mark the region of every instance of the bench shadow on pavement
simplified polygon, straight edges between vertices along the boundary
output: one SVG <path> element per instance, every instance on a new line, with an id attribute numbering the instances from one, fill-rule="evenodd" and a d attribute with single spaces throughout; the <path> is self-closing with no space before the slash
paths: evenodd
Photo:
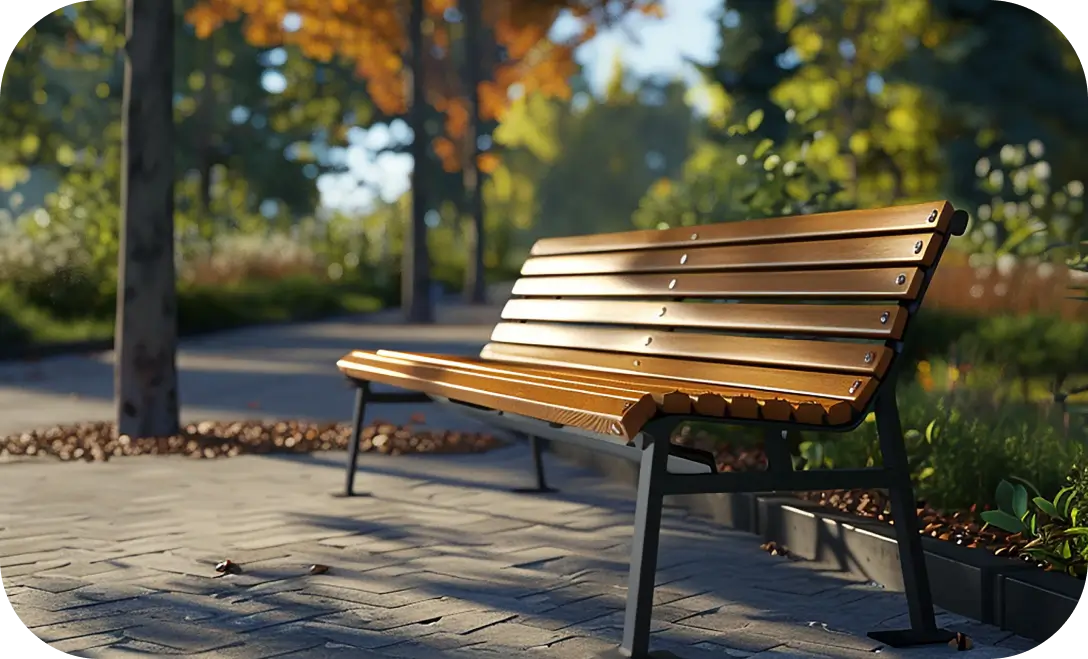
<path id="1" fill-rule="evenodd" d="M 126 635 L 119 645 L 147 652 L 158 649 L 202 647 L 204 651 L 222 651 L 226 645 L 252 644 L 252 655 L 239 646 L 230 656 L 266 656 L 257 651 L 275 643 L 298 651 L 329 648 L 331 644 L 352 646 L 351 657 L 412 656 L 431 642 L 467 646 L 475 644 L 502 645 L 501 624 L 512 622 L 553 631 L 551 645 L 579 636 L 610 644 L 618 641 L 622 625 L 626 564 L 623 546 L 606 551 L 573 545 L 570 555 L 553 560 L 510 562 L 509 569 L 495 569 L 495 554 L 486 550 L 487 538 L 478 547 L 462 531 L 337 515 L 296 515 L 299 522 L 334 531 L 356 531 L 367 538 L 400 539 L 408 547 L 435 547 L 436 562 L 390 561 L 361 551 L 353 564 L 351 551 L 324 576 L 289 576 L 255 565 L 244 574 L 255 586 L 236 587 L 228 580 L 177 578 L 201 595 L 164 592 L 148 597 L 94 604 L 119 622 L 110 633 Z M 689 645 L 699 638 L 712 641 L 716 636 L 712 619 L 700 620 L 724 609 L 721 603 L 672 605 L 713 591 L 731 607 L 741 606 L 745 622 L 770 624 L 763 633 L 783 632 L 791 622 L 802 627 L 807 620 L 819 620 L 826 604 L 816 597 L 806 608 L 803 595 L 753 590 L 751 575 L 729 576 L 730 555 L 692 549 L 690 537 L 664 536 L 658 582 L 665 603 L 658 607 L 659 619 L 681 623 L 657 634 L 656 647 L 677 650 L 694 659 L 710 656 Z M 806 573 L 786 562 L 766 560 L 768 572 L 758 580 L 806 579 L 812 595 L 843 586 L 842 580 Z M 553 529 L 534 526 L 531 533 L 520 532 L 519 545 L 549 547 L 556 545 Z M 442 556 L 480 560 L 479 567 L 441 567 Z M 881 621 L 861 614 L 848 632 L 858 633 Z M 256 613 L 224 611 L 223 599 L 258 608 Z M 89 619 L 74 623 L 68 634 L 80 635 L 82 626 L 99 630 L 92 612 Z M 859 592 L 852 601 L 893 596 L 887 593 Z M 726 566 L 721 573 L 708 575 L 707 563 L 716 560 Z M 304 548 L 291 555 L 300 566 L 311 561 Z M 451 645 L 438 645 L 431 656 L 445 656 Z M 78 653 L 87 657 L 102 656 L 93 651 Z M 681 521 L 669 525 L 683 529 L 689 525 Z M 394 571 L 382 574 L 393 563 L 400 563 Z M 828 636 L 830 650 L 838 637 Z M 668 563 L 670 555 L 683 559 Z M 739 588 L 723 585 L 732 580 Z"/>

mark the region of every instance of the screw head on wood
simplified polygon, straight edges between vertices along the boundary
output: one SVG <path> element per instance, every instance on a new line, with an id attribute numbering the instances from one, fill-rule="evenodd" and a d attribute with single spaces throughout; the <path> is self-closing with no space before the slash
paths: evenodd
<path id="1" fill-rule="evenodd" d="M 668 287 L 670 290 L 675 289 L 675 288 L 677 284 L 677 279 L 673 279 L 669 282 Z"/>
<path id="2" fill-rule="evenodd" d="M 882 312 L 879 319 L 881 324 L 887 324 L 890 318 L 890 313 L 886 311 Z"/>
<path id="3" fill-rule="evenodd" d="M 690 236 L 690 240 L 697 240 L 698 238 L 698 234 L 696 233 L 692 233 Z"/>
<path id="4" fill-rule="evenodd" d="M 861 385 L 861 381 L 856 379 L 850 387 L 848 391 L 851 395 L 857 392 Z"/>
<path id="5" fill-rule="evenodd" d="M 920 240 L 915 243 L 914 248 L 914 253 L 917 254 L 921 252 L 923 248 L 924 244 L 923 241 Z"/>
<path id="6" fill-rule="evenodd" d="M 683 254 L 680 259 L 680 264 L 682 265 L 686 264 L 686 263 L 688 259 L 688 255 L 687 254 Z"/>
<path id="7" fill-rule="evenodd" d="M 928 222 L 932 223 L 936 221 L 938 217 L 939 213 L 939 211 L 935 209 L 931 212 L 931 213 L 928 219 Z"/>
<path id="8" fill-rule="evenodd" d="M 871 364 L 875 358 L 875 354 L 872 352 L 867 352 L 864 356 L 864 363 L 869 364 Z"/>
<path id="9" fill-rule="evenodd" d="M 640 366 L 641 366 L 641 361 L 637 359 L 633 360 L 633 365 L 637 367 Z"/>
<path id="10" fill-rule="evenodd" d="M 906 275 L 904 274 L 899 274 L 896 279 L 896 284 L 901 285 L 905 284 L 906 280 Z"/>

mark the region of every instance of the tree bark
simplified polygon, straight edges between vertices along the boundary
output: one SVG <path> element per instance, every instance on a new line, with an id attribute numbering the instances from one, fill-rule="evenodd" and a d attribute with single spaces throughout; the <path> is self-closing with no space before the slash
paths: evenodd
<path id="1" fill-rule="evenodd" d="M 466 261 L 464 288 L 464 299 L 471 304 L 486 304 L 487 300 L 485 255 L 486 243 L 482 189 L 483 180 L 478 164 L 480 154 L 479 139 L 483 131 L 479 108 L 479 98 L 478 91 L 481 80 L 481 51 L 479 42 L 481 19 L 480 0 L 462 0 L 465 24 L 464 41 L 467 96 L 471 120 L 467 136 L 468 146 L 468 157 L 464 165 L 464 178 L 466 195 L 472 223 L 467 234 L 468 257 Z"/>
<path id="2" fill-rule="evenodd" d="M 121 220 L 115 349 L 115 401 L 118 434 L 136 437 L 165 437 L 179 432 L 179 409 L 176 362 L 177 342 L 177 306 L 174 255 L 174 137 L 172 76 L 174 65 L 174 3 L 157 0 L 127 0 L 125 76 L 123 106 L 123 158 L 121 174 Z"/>
<path id="3" fill-rule="evenodd" d="M 419 323 L 431 323 L 434 319 L 431 296 L 430 267 L 427 236 L 425 183 L 428 158 L 425 101 L 424 60 L 425 41 L 423 28 L 424 14 L 424 0 L 411 0 L 411 11 L 408 24 L 409 36 L 411 79 L 409 123 L 414 135 L 411 150 L 414 162 L 411 183 L 412 212 L 404 242 L 402 277 L 402 307 L 408 322 Z"/>

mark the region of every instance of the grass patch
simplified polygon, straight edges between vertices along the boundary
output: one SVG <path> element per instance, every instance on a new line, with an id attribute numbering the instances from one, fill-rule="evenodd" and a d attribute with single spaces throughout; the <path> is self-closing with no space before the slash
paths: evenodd
<path id="1" fill-rule="evenodd" d="M 313 320 L 344 314 L 372 312 L 383 308 L 382 296 L 359 281 L 332 282 L 312 276 L 298 275 L 275 280 L 255 280 L 223 285 L 180 285 L 178 291 L 178 324 L 180 334 L 187 335 L 268 323 Z M 47 306 L 29 302 L 10 287 L 0 284 L 0 343 L 6 352 L 18 352 L 20 348 L 71 342 L 109 339 L 113 336 L 114 318 L 109 305 L 89 304 L 86 315 L 57 314 Z"/>

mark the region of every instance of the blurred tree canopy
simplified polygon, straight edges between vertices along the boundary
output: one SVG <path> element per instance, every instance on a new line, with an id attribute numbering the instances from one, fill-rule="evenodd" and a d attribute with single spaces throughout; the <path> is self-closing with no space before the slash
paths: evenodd
<path id="1" fill-rule="evenodd" d="M 1041 254 L 1084 238 L 1083 188 L 1088 179 L 1088 93 L 1081 64 L 1057 29 L 1022 6 L 981 0 L 728 0 L 711 17 L 719 34 L 714 57 L 693 67 L 701 80 L 693 91 L 677 78 L 639 79 L 617 64 L 606 87 L 592 91 L 575 54 L 582 43 L 638 14 L 660 12 L 660 2 L 547 0 L 518 2 L 483 1 L 479 139 L 488 268 L 511 267 L 536 236 L 663 226 L 947 198 L 972 213 L 970 249 L 982 255 Z M 317 212 L 321 177 L 332 173 L 342 186 L 374 186 L 357 168 L 358 145 L 381 133 L 397 135 L 376 151 L 403 151 L 411 131 L 393 130 L 405 109 L 405 0 L 276 0 L 179 0 L 175 100 L 178 135 L 177 223 L 181 244 L 213 244 L 223 230 L 258 233 L 334 224 L 347 254 L 396 267 L 405 201 L 379 201 L 367 211 Z M 59 243 L 62 232 L 107 274 L 115 268 L 123 2 L 95 0 L 67 7 L 43 19 L 20 41 L 8 64 L 0 93 L 0 195 L 26 233 Z M 463 19 L 455 0 L 427 0 L 426 112 L 428 221 L 437 269 L 450 274 L 465 266 L 463 170 L 472 150 L 465 93 Z M 556 38 L 550 30 L 561 16 L 573 29 Z M 366 237 L 363 244 L 348 238 L 352 227 Z"/>
<path id="2" fill-rule="evenodd" d="M 1088 167 L 1081 155 L 1088 146 L 1088 100 L 1083 69 L 1065 38 L 1046 20 L 1017 5 L 981 0 L 729 0 L 718 15 L 720 41 L 717 61 L 699 67 L 709 104 L 707 141 L 698 145 L 680 177 L 660 180 L 649 189 L 634 220 L 645 227 L 716 221 L 817 210 L 888 205 L 943 197 L 973 211 L 973 249 L 989 253 L 1042 253 L 1050 243 L 1074 240 L 1088 223 L 1080 197 Z"/>

